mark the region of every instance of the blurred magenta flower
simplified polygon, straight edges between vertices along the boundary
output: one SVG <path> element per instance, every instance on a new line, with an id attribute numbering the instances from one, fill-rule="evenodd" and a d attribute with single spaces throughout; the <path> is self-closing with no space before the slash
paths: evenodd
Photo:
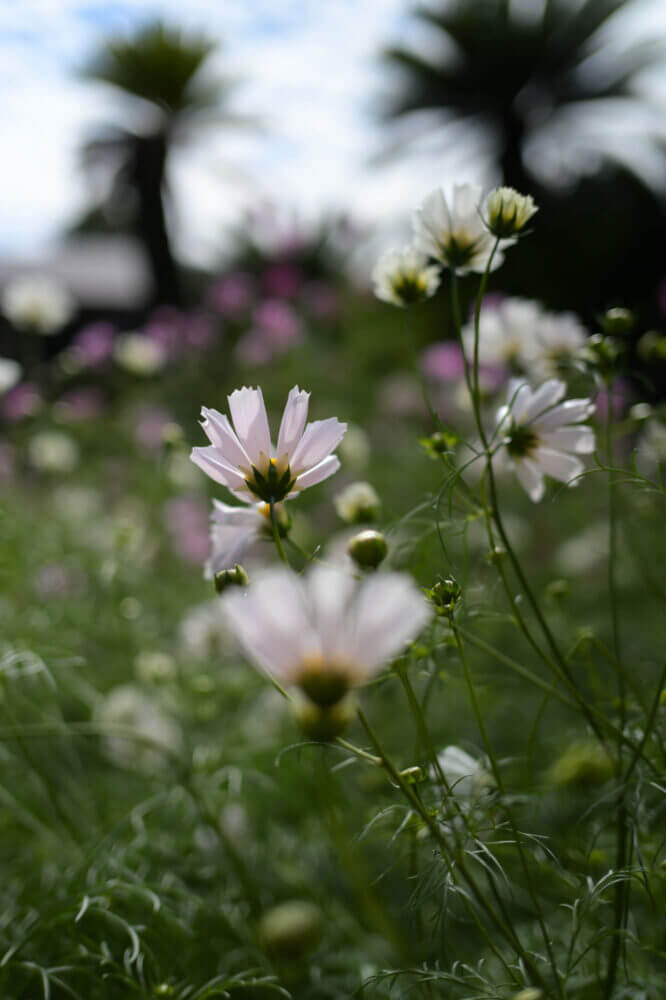
<path id="1" fill-rule="evenodd" d="M 612 388 L 612 416 L 615 418 L 620 417 L 627 409 L 633 399 L 633 395 L 631 383 L 620 377 L 614 380 Z M 608 414 L 608 408 L 609 396 L 607 388 L 604 386 L 599 391 L 596 397 L 595 404 L 595 416 L 597 420 L 606 421 Z"/>
<path id="2" fill-rule="evenodd" d="M 74 337 L 71 347 L 71 354 L 78 366 L 82 368 L 96 368 L 106 363 L 111 358 L 115 328 L 110 322 L 96 322 L 83 327 Z"/>
<path id="3" fill-rule="evenodd" d="M 72 390 L 62 395 L 53 406 L 53 412 L 54 418 L 61 422 L 70 423 L 95 419 L 103 413 L 105 404 L 103 393 L 95 387 L 82 387 Z"/>
<path id="4" fill-rule="evenodd" d="M 461 350 L 458 344 L 453 342 L 439 342 L 430 346 L 422 353 L 420 361 L 420 368 L 427 377 L 447 382 L 458 382 L 464 375 L 464 361 Z"/>
<path id="5" fill-rule="evenodd" d="M 149 451 L 156 450 L 162 446 L 164 430 L 170 424 L 174 422 L 173 418 L 167 410 L 161 407 L 149 405 L 141 405 L 132 410 L 130 417 L 133 427 L 133 433 L 137 444 Z"/>
<path id="6" fill-rule="evenodd" d="M 201 311 L 196 313 L 187 314 L 184 321 L 183 335 L 186 346 L 195 350 L 205 350 L 211 347 L 215 340 L 216 332 L 215 325 L 211 318 Z"/>
<path id="7" fill-rule="evenodd" d="M 304 282 L 304 275 L 302 269 L 296 264 L 286 262 L 271 264 L 266 270 L 263 277 L 264 286 L 268 295 L 280 298 L 288 298 L 297 295 Z"/>
<path id="8" fill-rule="evenodd" d="M 35 414 L 40 410 L 43 404 L 43 398 L 38 386 L 30 382 L 23 382 L 6 393 L 1 402 L 2 414 L 6 421 L 13 423 Z"/>
<path id="9" fill-rule="evenodd" d="M 208 556 L 210 531 L 209 524 L 209 512 L 207 504 L 202 499 L 191 497 L 177 497 L 166 502 L 164 508 L 164 523 L 169 534 L 174 552 L 183 560 L 197 564 L 204 562 Z"/>
<path id="10" fill-rule="evenodd" d="M 230 273 L 220 278 L 208 289 L 207 302 L 210 307 L 224 316 L 236 316 L 250 309 L 256 297 L 256 282 L 251 274 L 239 271 Z"/>
<path id="11" fill-rule="evenodd" d="M 166 354 L 172 356 L 179 353 L 183 348 L 183 330 L 185 315 L 178 309 L 168 306 L 162 306 L 152 312 L 143 330 L 145 336 L 159 344 L 164 350 Z"/>
<path id="12" fill-rule="evenodd" d="M 279 347 L 286 347 L 298 342 L 303 338 L 303 322 L 291 305 L 279 299 L 265 299 L 254 312 L 253 317 L 255 327 L 261 330 Z"/>

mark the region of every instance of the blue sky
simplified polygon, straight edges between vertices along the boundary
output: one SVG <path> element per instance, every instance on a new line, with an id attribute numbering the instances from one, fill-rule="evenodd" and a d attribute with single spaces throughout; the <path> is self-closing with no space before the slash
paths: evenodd
<path id="1" fill-rule="evenodd" d="M 203 264 L 216 257 L 224 230 L 248 207 L 265 198 L 293 204 L 309 219 L 330 208 L 345 208 L 362 221 L 377 227 L 407 212 L 435 185 L 455 178 L 485 181 L 481 146 L 463 145 L 457 157 L 430 156 L 427 143 L 405 162 L 395 162 L 377 171 L 368 163 L 381 147 L 380 133 L 372 121 L 371 101 L 386 83 L 374 57 L 383 44 L 415 37 L 415 25 L 405 16 L 406 0 L 144 0 L 0 0 L 0 81 L 3 86 L 3 112 L 0 118 L 0 178 L 4 195 L 0 229 L 0 252 L 15 255 L 35 252 L 90 201 L 90 187 L 77 162 L 77 144 L 97 123 L 123 119 L 122 105 L 111 89 L 79 80 L 75 73 L 107 31 L 127 29 L 156 14 L 188 27 L 201 28 L 225 41 L 218 67 L 239 77 L 235 106 L 237 111 L 262 116 L 269 126 L 265 133 L 211 131 L 173 158 L 171 180 L 177 212 L 172 222 L 181 256 Z M 650 5 L 659 24 L 666 22 L 666 4 Z M 541 0 L 512 0 L 519 8 Z"/>

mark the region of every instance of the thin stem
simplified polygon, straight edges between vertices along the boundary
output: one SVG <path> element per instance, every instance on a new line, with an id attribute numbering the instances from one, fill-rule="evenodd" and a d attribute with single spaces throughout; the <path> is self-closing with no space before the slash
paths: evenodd
<path id="1" fill-rule="evenodd" d="M 282 562 L 289 566 L 289 561 L 285 553 L 280 537 L 279 529 L 275 514 L 275 505 L 273 497 L 271 497 L 269 502 L 271 526 L 274 540 L 278 554 Z"/>
<path id="2" fill-rule="evenodd" d="M 532 877 L 516 823 L 506 797 L 506 791 L 498 761 L 495 755 L 479 705 L 471 672 L 463 643 L 455 623 L 451 618 L 451 626 L 465 677 L 475 718 L 497 786 L 503 801 L 504 809 L 512 831 L 513 837 L 519 856 L 528 891 L 543 938 L 552 972 L 561 997 L 564 997 L 563 987 L 543 914 L 533 882 Z"/>

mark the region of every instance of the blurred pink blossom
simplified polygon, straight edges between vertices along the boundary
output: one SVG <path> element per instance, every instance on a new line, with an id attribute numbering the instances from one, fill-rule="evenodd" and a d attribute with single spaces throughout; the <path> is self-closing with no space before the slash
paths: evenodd
<path id="1" fill-rule="evenodd" d="M 87 584 L 85 572 L 78 568 L 74 568 L 61 564 L 48 564 L 41 567 L 34 578 L 34 588 L 39 597 L 43 598 L 56 597 L 68 597 L 78 593 L 83 593 L 86 589 Z"/>
<path id="2" fill-rule="evenodd" d="M 256 297 L 256 282 L 251 274 L 239 271 L 229 273 L 220 278 L 208 288 L 207 299 L 208 305 L 223 316 L 236 316 L 250 309 Z"/>
<path id="3" fill-rule="evenodd" d="M 301 319 L 293 308 L 287 303 L 278 299 L 267 299 L 254 311 L 253 318 L 255 327 L 261 330 L 274 342 L 277 347 L 286 347 L 298 342 L 303 338 L 303 324 Z"/>
<path id="4" fill-rule="evenodd" d="M 206 350 L 214 343 L 216 331 L 215 325 L 210 317 L 204 313 L 200 312 L 186 315 L 183 332 L 186 345 L 195 350 Z"/>
<path id="5" fill-rule="evenodd" d="M 612 414 L 614 418 L 620 417 L 626 410 L 630 404 L 633 397 L 632 386 L 626 379 L 618 378 L 614 380 L 612 391 Z M 595 417 L 601 421 L 606 421 L 608 414 L 608 406 L 609 396 L 606 387 L 602 387 L 598 393 L 595 402 Z"/>
<path id="6" fill-rule="evenodd" d="M 96 322 L 82 328 L 73 339 L 71 347 L 72 354 L 79 366 L 83 368 L 95 368 L 101 366 L 109 360 L 112 354 L 115 329 L 111 323 L 105 322 Z"/>
<path id="7" fill-rule="evenodd" d="M 462 353 L 458 344 L 453 342 L 438 342 L 428 347 L 422 354 L 420 360 L 420 368 L 427 377 L 447 382 L 458 382 L 464 375 L 464 362 Z"/>
<path id="8" fill-rule="evenodd" d="M 296 264 L 286 262 L 272 264 L 266 270 L 263 277 L 264 285 L 268 295 L 280 298 L 287 298 L 295 296 L 301 288 L 304 282 L 304 275 L 302 269 Z"/>
<path id="9" fill-rule="evenodd" d="M 149 405 L 141 405 L 133 410 L 130 416 L 133 426 L 133 432 L 135 439 L 140 446 L 150 451 L 159 449 L 163 442 L 163 435 L 165 427 L 173 422 L 173 418 L 168 411 L 160 407 Z"/>
<path id="10" fill-rule="evenodd" d="M 72 390 L 62 395 L 53 406 L 54 415 L 58 420 L 68 423 L 73 423 L 97 418 L 103 413 L 105 403 L 103 394 L 99 389 L 92 387 L 81 387 Z"/>
<path id="11" fill-rule="evenodd" d="M 164 523 L 169 534 L 174 552 L 183 560 L 202 565 L 209 554 L 209 511 L 207 503 L 199 498 L 187 497 L 178 497 L 167 501 L 164 507 Z"/>
<path id="12" fill-rule="evenodd" d="M 236 346 L 235 351 L 238 360 L 247 365 L 264 364 L 271 360 L 276 353 L 275 346 L 262 330 L 252 329 L 240 338 Z"/>
<path id="13" fill-rule="evenodd" d="M 23 382 L 7 392 L 2 399 L 1 403 L 3 416 L 6 421 L 13 423 L 35 414 L 40 410 L 43 404 L 43 397 L 36 384 L 28 382 Z"/>

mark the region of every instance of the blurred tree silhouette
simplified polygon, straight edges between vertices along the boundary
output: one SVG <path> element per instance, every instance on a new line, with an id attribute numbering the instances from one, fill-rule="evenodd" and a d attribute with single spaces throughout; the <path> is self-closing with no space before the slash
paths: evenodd
<path id="1" fill-rule="evenodd" d="M 441 57 L 431 57 L 403 46 L 389 49 L 383 54 L 387 64 L 402 71 L 402 87 L 382 110 L 388 122 L 417 112 L 439 110 L 456 119 L 486 126 L 494 141 L 496 158 L 505 182 L 523 190 L 534 189 L 536 179 L 526 163 L 526 147 L 534 147 L 554 123 L 564 123 L 580 143 L 592 115 L 637 111 L 641 102 L 634 89 L 637 74 L 661 61 L 665 49 L 657 41 L 644 45 L 623 39 L 622 49 L 610 45 L 602 33 L 617 13 L 636 6 L 636 0 L 534 0 L 516 5 L 509 0 L 441 0 L 433 6 L 416 6 L 412 15 L 441 42 Z M 644 141 L 650 142 L 649 127 Z"/>
<path id="2" fill-rule="evenodd" d="M 641 96 L 637 83 L 638 74 L 662 64 L 666 40 L 655 37 L 645 44 L 629 31 L 609 31 L 619 14 L 635 12 L 641 0 L 445 0 L 411 9 L 416 24 L 425 31 L 424 44 L 410 48 L 406 43 L 383 52 L 383 62 L 398 73 L 393 94 L 380 110 L 384 123 L 414 123 L 429 128 L 440 111 L 442 135 L 454 135 L 453 122 L 484 133 L 490 139 L 493 158 L 504 182 L 534 195 L 540 207 L 533 238 L 510 254 L 502 272 L 503 287 L 517 294 L 538 295 L 555 308 L 577 308 L 590 323 L 598 311 L 622 299 L 641 307 L 645 323 L 661 323 L 655 290 L 666 269 L 658 249 L 666 241 L 664 117 Z"/>
<path id="3" fill-rule="evenodd" d="M 104 225 L 105 208 L 112 207 L 116 215 L 126 217 L 145 246 L 153 271 L 157 301 L 180 302 L 181 286 L 170 243 L 167 216 L 168 199 L 167 166 L 170 151 L 174 143 L 188 141 L 195 127 L 200 127 L 214 116 L 216 121 L 240 121 L 223 109 L 231 88 L 229 79 L 203 79 L 202 68 L 217 47 L 217 42 L 201 35 L 188 34 L 158 21 L 140 27 L 133 37 L 108 39 L 84 71 L 86 78 L 110 84 L 134 100 L 143 120 L 138 128 L 108 126 L 84 144 L 83 157 L 85 166 L 111 172 L 112 180 L 105 206 L 94 208 L 80 228 L 109 227 Z"/>

